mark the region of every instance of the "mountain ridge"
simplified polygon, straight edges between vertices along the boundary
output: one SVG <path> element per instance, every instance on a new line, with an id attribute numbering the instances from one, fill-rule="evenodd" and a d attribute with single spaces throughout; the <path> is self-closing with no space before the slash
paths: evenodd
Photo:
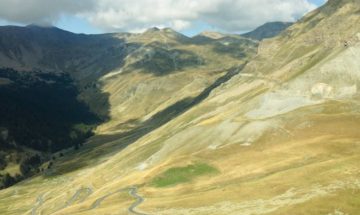
<path id="1" fill-rule="evenodd" d="M 30 26 L 24 27 L 8 26 L 0 28 L 0 48 L 1 82 L 0 89 L 3 93 L 4 98 L 18 96 L 18 100 L 8 102 L 5 106 L 11 106 L 17 107 L 22 104 L 24 111 L 31 112 L 40 119 L 43 112 L 52 113 L 55 118 L 48 117 L 51 121 L 43 120 L 57 131 L 57 136 L 66 136 L 61 140 L 54 134 L 52 138 L 44 134 L 48 133 L 44 126 L 39 129 L 35 126 L 28 126 L 30 114 L 17 118 L 17 122 L 30 129 L 25 129 L 31 138 L 20 138 L 25 135 L 17 135 L 19 128 L 7 118 L 3 118 L 0 122 L 0 127 L 10 134 L 4 139 L 0 139 L 2 146 L 12 142 L 14 152 L 12 156 L 17 157 L 16 162 L 0 157 L 1 162 L 6 160 L 4 169 L 0 170 L 0 176 L 10 169 L 13 177 L 20 174 L 25 175 L 17 165 L 25 165 L 25 161 L 42 154 L 41 162 L 48 161 L 51 156 L 47 153 L 66 149 L 73 145 L 76 150 L 83 141 L 73 141 L 68 139 L 87 138 L 93 132 L 102 135 L 130 131 L 166 108 L 182 100 L 195 95 L 208 87 L 211 83 L 227 73 L 228 68 L 252 56 L 255 52 L 256 43 L 242 43 L 242 39 L 237 42 L 245 49 L 233 51 L 244 53 L 240 56 L 231 56 L 223 58 L 222 62 L 216 58 L 221 55 L 215 48 L 221 44 L 209 43 L 207 47 L 203 46 L 198 46 L 188 38 L 170 29 L 152 29 L 142 34 L 129 34 L 119 33 L 99 35 L 92 35 L 76 34 L 53 27 Z M 67 97 L 73 98 L 75 103 L 86 104 L 90 109 L 103 122 L 95 131 L 93 121 L 89 124 L 85 118 L 76 123 L 72 121 L 58 107 L 49 105 L 49 110 L 45 111 L 43 105 L 29 94 L 36 85 L 41 85 L 44 92 L 48 91 L 46 98 L 51 102 L 65 103 Z M 68 95 L 66 91 L 50 91 L 57 83 L 61 83 L 65 89 L 70 88 L 75 90 Z M 39 167 L 40 162 L 36 162 L 29 172 L 35 172 L 48 167 Z M 16 150 L 21 151 L 25 146 L 30 147 L 36 146 L 37 152 L 26 149 L 24 153 L 15 153 Z M 65 124 L 60 126 L 58 115 L 62 115 L 63 120 L 69 120 Z M 11 113 L 5 108 L 2 113 L 8 115 L 16 115 L 16 113 Z M 70 115 L 78 110 L 75 105 L 69 111 Z M 139 99 L 143 100 L 143 105 L 139 105 Z M 38 110 L 30 108 L 38 105 Z M 66 128 L 61 134 L 61 127 Z M 67 77 L 61 82 L 62 76 Z M 110 106 L 117 107 L 110 110 Z M 29 106 L 24 106 L 28 101 Z M 35 99 L 35 103 L 29 102 Z M 172 97 L 168 94 L 177 95 Z M 156 94 L 160 96 L 155 99 Z M 122 93 L 113 93 L 118 91 Z"/>
<path id="2" fill-rule="evenodd" d="M 277 35 L 289 27 L 294 23 L 290 22 L 268 22 L 255 29 L 254 30 L 247 33 L 241 34 L 241 36 L 257 40 L 262 40 L 264 39 L 273 37 Z"/>
<path id="3" fill-rule="evenodd" d="M 300 214 L 356 214 L 359 209 L 359 166 L 360 138 L 358 130 L 360 123 L 358 92 L 360 67 L 356 60 L 360 57 L 360 36 L 357 31 L 360 20 L 357 12 L 360 7 L 359 1 L 345 0 L 341 1 L 330 1 L 322 7 L 310 13 L 275 37 L 261 41 L 259 45 L 252 40 L 237 36 L 189 43 L 170 38 L 171 42 L 140 35 L 128 38 L 126 44 L 143 44 L 125 57 L 123 67 L 101 76 L 99 86 L 109 95 L 110 111 L 110 120 L 98 127 L 97 134 L 89 139 L 82 150 L 68 153 L 63 157 L 57 157 L 47 174 L 37 176 L 0 192 L 0 210 L 6 214 L 17 213 L 68 214 L 106 214 L 115 210 L 122 214 L 134 213 L 165 214 Z M 171 58 L 176 53 L 184 54 L 185 66 L 178 70 Z M 159 65 L 171 65 L 166 72 L 154 73 L 153 68 Z M 187 64 L 199 56 L 204 59 L 205 64 Z"/>

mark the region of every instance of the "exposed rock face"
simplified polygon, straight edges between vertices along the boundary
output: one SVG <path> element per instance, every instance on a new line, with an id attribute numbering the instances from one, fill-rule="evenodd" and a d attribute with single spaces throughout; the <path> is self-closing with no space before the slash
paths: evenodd
<path id="1" fill-rule="evenodd" d="M 333 90 L 333 88 L 327 84 L 323 83 L 317 83 L 311 88 L 311 92 L 313 96 L 320 98 L 329 98 Z"/>

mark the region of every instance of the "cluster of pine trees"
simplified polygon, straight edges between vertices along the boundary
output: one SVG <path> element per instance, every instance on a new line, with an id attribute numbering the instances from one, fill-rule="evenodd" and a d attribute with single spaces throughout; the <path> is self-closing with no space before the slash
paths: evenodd
<path id="1" fill-rule="evenodd" d="M 100 121 L 99 117 L 90 112 L 89 108 L 82 102 L 77 99 L 79 93 L 70 76 L 65 74 L 58 74 L 46 73 L 42 71 L 24 72 L 19 72 L 12 69 L 0 69 L 0 78 L 11 80 L 10 84 L 4 85 L 0 85 L 0 158 L 0 189 L 10 186 L 18 181 L 35 174 L 40 171 L 40 165 L 46 160 L 40 156 L 23 152 L 24 147 L 33 149 L 39 152 L 51 153 L 59 151 L 63 149 L 72 147 L 76 149 L 88 138 L 93 135 L 92 130 Z M 5 170 L 9 162 L 14 163 L 19 165 L 20 174 L 16 175 L 11 175 Z M 17 158 L 11 161 L 1 154 L 15 154 Z"/>
<path id="2" fill-rule="evenodd" d="M 85 104 L 77 99 L 79 93 L 70 76 L 65 74 L 56 74 L 40 72 L 20 72 L 10 69 L 0 69 L 0 77 L 10 79 L 12 84 L 0 86 L 0 99 L 1 103 L 0 108 L 0 127 L 4 127 L 9 131 L 9 135 L 13 138 L 16 144 L 29 147 L 41 151 L 52 152 L 78 145 L 91 135 L 93 126 L 99 122 L 99 118 L 89 110 Z"/>

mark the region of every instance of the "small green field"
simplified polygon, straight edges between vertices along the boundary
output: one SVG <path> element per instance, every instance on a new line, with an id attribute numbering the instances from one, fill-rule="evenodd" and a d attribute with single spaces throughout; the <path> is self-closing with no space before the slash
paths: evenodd
<path id="1" fill-rule="evenodd" d="M 189 182 L 194 178 L 199 176 L 215 174 L 219 172 L 216 168 L 213 167 L 203 163 L 195 163 L 197 164 L 193 164 L 183 167 L 177 167 L 171 168 L 162 173 L 161 175 L 157 177 L 152 180 L 151 185 L 157 187 L 163 187 L 172 186 L 177 184 Z"/>

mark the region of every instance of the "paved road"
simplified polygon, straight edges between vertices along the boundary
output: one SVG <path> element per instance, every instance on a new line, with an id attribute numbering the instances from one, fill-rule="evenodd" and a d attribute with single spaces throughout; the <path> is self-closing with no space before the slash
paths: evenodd
<path id="1" fill-rule="evenodd" d="M 88 210 L 92 210 L 95 209 L 100 206 L 103 201 L 109 197 L 115 194 L 128 191 L 131 196 L 137 200 L 128 208 L 128 210 L 131 214 L 140 215 L 150 215 L 137 211 L 136 209 L 140 204 L 144 202 L 144 198 L 137 194 L 137 188 L 135 187 L 131 187 L 129 188 L 119 189 L 119 190 L 109 193 L 108 194 L 97 199 L 91 206 Z"/>
<path id="2" fill-rule="evenodd" d="M 131 196 L 137 200 L 128 208 L 128 210 L 131 214 L 140 215 L 150 215 L 145 213 L 137 211 L 136 208 L 141 204 L 144 202 L 144 198 L 140 196 L 137 192 L 137 187 L 131 187 L 129 188 L 121 189 L 110 193 L 102 197 L 97 199 L 91 206 L 88 210 L 91 210 L 96 208 L 99 207 L 102 202 L 107 198 L 117 193 L 128 191 L 130 196 Z M 93 192 L 91 188 L 79 188 L 75 193 L 66 203 L 62 209 L 67 207 L 71 205 L 76 201 L 80 200 L 81 203 L 83 201 Z M 43 198 L 44 194 L 38 196 L 34 205 L 31 211 L 31 215 L 35 215 L 38 214 L 37 211 L 39 207 L 41 207 L 44 202 Z M 85 196 L 80 199 L 80 195 L 85 193 Z"/>
<path id="3" fill-rule="evenodd" d="M 112 192 L 102 197 L 97 199 L 91 206 L 89 209 L 90 210 L 94 209 L 100 206 L 103 201 L 107 198 L 117 193 L 124 192 L 128 190 L 129 189 L 121 189 L 119 190 L 118 190 L 114 192 Z"/>
<path id="4" fill-rule="evenodd" d="M 85 187 L 83 188 L 78 189 L 75 193 L 66 203 L 64 207 L 64 208 L 68 207 L 77 201 L 82 202 L 90 195 L 92 194 L 93 190 L 91 188 Z M 81 197 L 81 194 L 83 194 L 85 195 Z"/>
<path id="5" fill-rule="evenodd" d="M 137 193 L 137 189 L 136 187 L 133 187 L 129 188 L 129 194 L 137 200 L 129 207 L 128 211 L 133 214 L 138 215 L 149 215 L 144 213 L 143 213 L 136 210 L 136 206 L 137 207 L 142 203 L 144 202 L 144 198 L 143 198 L 139 195 Z"/>
<path id="6" fill-rule="evenodd" d="M 35 215 L 37 214 L 37 210 L 44 202 L 43 198 L 44 194 L 42 194 L 38 196 L 34 205 L 33 206 L 32 210 L 31 211 L 31 215 Z"/>

